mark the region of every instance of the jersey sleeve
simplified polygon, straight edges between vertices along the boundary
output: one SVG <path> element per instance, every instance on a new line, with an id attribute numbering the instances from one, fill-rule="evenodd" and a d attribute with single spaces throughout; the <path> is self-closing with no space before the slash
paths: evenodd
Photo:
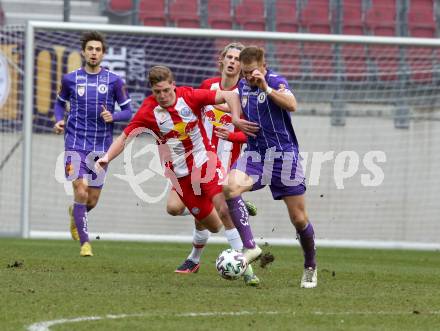
<path id="1" fill-rule="evenodd" d="M 126 128 L 124 130 L 125 135 L 128 136 L 135 130 L 139 128 L 148 128 L 147 116 L 146 116 L 148 108 L 146 101 L 144 101 L 144 102 L 140 108 L 128 124 Z"/>
<path id="2" fill-rule="evenodd" d="M 208 80 L 205 80 L 200 84 L 199 89 L 207 89 L 209 90 L 211 85 L 210 84 Z"/>
<path id="3" fill-rule="evenodd" d="M 68 75 L 64 75 L 62 79 L 60 88 L 59 92 L 57 96 L 57 99 L 63 103 L 65 103 L 70 100 L 70 95 L 69 82 L 67 76 Z"/>
<path id="4" fill-rule="evenodd" d="M 190 98 L 194 106 L 193 110 L 200 113 L 197 114 L 200 116 L 204 106 L 210 105 L 214 105 L 215 103 L 215 99 L 217 91 L 213 90 L 201 89 L 193 89 Z"/>
<path id="5" fill-rule="evenodd" d="M 63 76 L 59 92 L 57 95 L 57 97 L 54 108 L 54 114 L 56 122 L 60 122 L 59 121 L 64 119 L 64 115 L 66 104 L 66 103 L 70 98 L 70 92 L 68 84 L 67 76 Z"/>
<path id="6" fill-rule="evenodd" d="M 285 78 L 281 76 L 277 76 L 270 82 L 269 86 L 279 92 L 289 94 L 293 94 L 286 79 Z"/>
<path id="7" fill-rule="evenodd" d="M 118 77 L 115 83 L 115 92 L 116 100 L 120 107 L 121 107 L 129 103 L 130 103 L 131 99 L 130 98 L 125 84 L 122 79 Z"/>

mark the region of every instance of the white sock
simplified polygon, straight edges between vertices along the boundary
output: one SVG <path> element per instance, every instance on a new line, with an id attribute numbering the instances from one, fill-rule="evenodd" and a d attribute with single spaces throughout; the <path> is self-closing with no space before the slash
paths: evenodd
<path id="1" fill-rule="evenodd" d="M 232 249 L 240 250 L 244 247 L 243 246 L 240 236 L 236 228 L 234 228 L 229 230 L 225 230 L 225 235 Z M 244 273 L 246 275 L 252 275 L 254 274 L 252 266 L 249 264 L 247 268 Z"/>
<path id="2" fill-rule="evenodd" d="M 193 247 L 188 259 L 192 260 L 195 264 L 200 262 L 200 258 L 204 248 L 210 236 L 210 231 L 206 230 L 198 231 L 200 230 L 194 229 L 193 236 Z"/>
<path id="3" fill-rule="evenodd" d="M 239 250 L 240 250 L 243 248 L 243 244 L 239 234 L 236 228 L 232 228 L 234 229 L 225 230 L 225 235 L 232 249 Z"/>

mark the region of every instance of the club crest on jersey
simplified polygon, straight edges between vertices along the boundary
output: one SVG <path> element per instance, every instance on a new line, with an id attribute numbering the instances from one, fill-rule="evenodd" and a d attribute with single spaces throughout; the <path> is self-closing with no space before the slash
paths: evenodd
<path id="1" fill-rule="evenodd" d="M 98 92 L 102 94 L 105 94 L 107 92 L 108 88 L 106 84 L 100 84 L 98 87 Z"/>
<path id="2" fill-rule="evenodd" d="M 85 92 L 85 86 L 83 85 L 78 85 L 77 88 L 77 93 L 80 97 L 84 96 Z"/>
<path id="3" fill-rule="evenodd" d="M 242 96 L 242 108 L 245 108 L 247 104 L 248 100 L 248 96 L 246 95 L 244 96 Z"/>
<path id="4" fill-rule="evenodd" d="M 258 96 L 258 102 L 260 103 L 264 103 L 266 99 L 266 94 L 265 92 L 261 92 Z"/>
<path id="5" fill-rule="evenodd" d="M 183 107 L 179 112 L 179 114 L 183 117 L 187 117 L 191 115 L 191 110 L 187 107 Z"/>
<path id="6" fill-rule="evenodd" d="M 200 209 L 196 207 L 193 207 L 191 210 L 192 214 L 196 215 L 200 213 Z"/>

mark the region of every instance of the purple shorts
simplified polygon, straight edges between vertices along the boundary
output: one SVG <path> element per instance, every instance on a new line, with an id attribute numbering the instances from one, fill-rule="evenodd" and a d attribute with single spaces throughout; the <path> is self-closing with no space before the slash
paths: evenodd
<path id="1" fill-rule="evenodd" d="M 252 187 L 251 191 L 255 191 L 269 185 L 272 195 L 275 200 L 279 200 L 286 196 L 302 195 L 306 191 L 304 171 L 299 161 L 300 157 L 298 152 L 277 152 L 278 155 L 272 157 L 266 154 L 266 157 L 262 156 L 257 152 L 253 151 L 245 151 L 230 169 L 237 169 L 247 174 L 252 178 L 254 183 Z"/>
<path id="2" fill-rule="evenodd" d="M 107 167 L 105 167 L 103 171 L 97 174 L 94 168 L 96 160 L 104 154 L 104 152 L 82 151 L 75 151 L 69 150 L 64 153 L 65 176 L 68 181 L 73 181 L 77 179 L 83 178 L 87 179 L 89 187 L 102 188 L 104 184 Z"/>

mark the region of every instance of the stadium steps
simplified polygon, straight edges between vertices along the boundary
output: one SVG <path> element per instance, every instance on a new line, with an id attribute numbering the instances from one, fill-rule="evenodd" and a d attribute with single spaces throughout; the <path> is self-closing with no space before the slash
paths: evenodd
<path id="1" fill-rule="evenodd" d="M 22 24 L 29 20 L 36 20 L 59 21 L 63 21 L 63 0 L 42 0 L 37 2 L 30 0 L 2 0 L 2 4 L 5 15 L 5 24 Z M 101 15 L 99 3 L 91 1 L 71 1 L 70 21 L 74 22 L 93 23 L 108 23 L 108 17 Z"/>

